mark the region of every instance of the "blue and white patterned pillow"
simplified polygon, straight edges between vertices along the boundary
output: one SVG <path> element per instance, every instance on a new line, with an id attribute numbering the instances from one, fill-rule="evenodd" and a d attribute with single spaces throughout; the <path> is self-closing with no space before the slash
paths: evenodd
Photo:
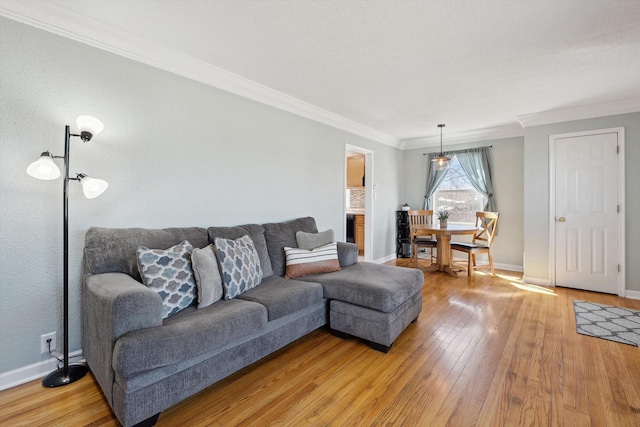
<path id="1" fill-rule="evenodd" d="M 261 283 L 263 275 L 258 254 L 252 240 L 247 234 L 237 239 L 233 240 L 221 238 L 215 238 L 214 243 L 219 255 L 222 276 L 224 289 L 224 299 L 229 300 L 257 286 Z"/>
<path id="2" fill-rule="evenodd" d="M 137 250 L 138 265 L 144 284 L 158 293 L 162 299 L 163 311 L 163 319 L 168 317 L 191 305 L 196 299 L 196 285 L 193 274 L 191 259 L 192 245 L 186 240 L 166 250 L 150 249 L 141 245 Z"/>

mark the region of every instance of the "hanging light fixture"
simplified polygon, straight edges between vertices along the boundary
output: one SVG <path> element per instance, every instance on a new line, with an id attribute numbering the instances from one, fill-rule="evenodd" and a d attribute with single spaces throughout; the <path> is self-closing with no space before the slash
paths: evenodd
<path id="1" fill-rule="evenodd" d="M 432 159 L 433 165 L 438 171 L 446 170 L 451 159 L 445 156 L 443 152 L 442 139 L 442 130 L 445 124 L 437 124 L 440 129 L 440 152 L 438 156 Z"/>

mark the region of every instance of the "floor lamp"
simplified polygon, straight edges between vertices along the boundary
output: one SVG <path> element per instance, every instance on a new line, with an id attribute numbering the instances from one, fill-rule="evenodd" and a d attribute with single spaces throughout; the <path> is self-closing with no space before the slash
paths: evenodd
<path id="1" fill-rule="evenodd" d="M 99 134 L 104 128 L 102 122 L 92 116 L 79 116 L 76 122 L 81 134 L 70 134 L 70 126 L 65 126 L 65 147 L 64 156 L 54 156 L 48 151 L 42 153 L 39 159 L 28 166 L 27 173 L 34 178 L 45 180 L 53 180 L 60 177 L 60 170 L 53 159 L 63 159 L 64 165 L 63 198 L 64 258 L 63 287 L 64 311 L 64 354 L 63 367 L 52 372 L 43 379 L 43 387 L 56 387 L 69 384 L 83 377 L 88 371 L 88 367 L 84 365 L 69 365 L 69 340 L 68 333 L 69 329 L 68 300 L 69 259 L 68 252 L 68 189 L 70 180 L 79 182 L 82 186 L 84 195 L 89 199 L 97 197 L 107 189 L 108 182 L 98 179 L 92 178 L 84 174 L 76 174 L 75 178 L 69 177 L 69 154 L 71 137 L 78 137 L 84 142 L 90 141 L 93 136 Z"/>

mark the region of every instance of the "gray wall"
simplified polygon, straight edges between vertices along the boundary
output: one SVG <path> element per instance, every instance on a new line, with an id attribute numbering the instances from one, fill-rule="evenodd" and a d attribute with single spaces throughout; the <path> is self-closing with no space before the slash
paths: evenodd
<path id="1" fill-rule="evenodd" d="M 232 225 L 286 220 L 305 215 L 315 216 L 320 229 L 332 228 L 342 237 L 344 224 L 345 143 L 373 150 L 377 199 L 374 203 L 374 260 L 394 254 L 394 211 L 400 202 L 402 153 L 398 150 L 180 77 L 7 19 L 0 18 L 0 179 L 0 373 L 47 359 L 39 350 L 40 335 L 57 329 L 60 348 L 62 340 L 62 181 L 40 181 L 27 176 L 25 167 L 47 149 L 58 155 L 63 154 L 64 124 L 75 126 L 75 118 L 82 113 L 96 116 L 106 124 L 104 132 L 85 145 L 73 138 L 71 150 L 71 173 L 83 172 L 108 181 L 110 186 L 101 197 L 91 200 L 84 199 L 79 184 L 70 183 L 70 350 L 80 349 L 80 282 L 82 249 L 86 230 L 91 226 L 122 227 L 148 227 Z"/>
<path id="2" fill-rule="evenodd" d="M 640 283 L 637 279 L 640 275 L 640 263 L 631 261 L 640 258 L 640 249 L 636 243 L 640 234 L 640 224 L 637 220 L 640 216 L 640 192 L 638 188 L 640 177 L 640 113 L 627 114 L 551 124 L 526 128 L 524 145 L 525 153 L 524 177 L 525 181 L 525 213 L 524 219 L 525 239 L 525 276 L 543 282 L 549 280 L 548 236 L 549 232 L 548 216 L 549 208 L 549 135 L 621 127 L 625 127 L 626 146 L 625 168 L 626 192 L 625 196 L 626 208 L 625 214 L 626 218 L 626 286 L 628 290 L 640 291 Z"/>
<path id="3" fill-rule="evenodd" d="M 454 145 L 447 144 L 445 150 L 456 150 L 474 147 L 493 146 L 491 150 L 491 160 L 492 176 L 498 209 L 500 213 L 498 234 L 494 243 L 494 258 L 496 263 L 522 267 L 523 239 L 523 209 L 524 201 L 523 174 L 524 154 L 523 137 L 518 137 Z M 407 150 L 403 152 L 404 161 L 402 203 L 407 202 L 413 209 L 422 209 L 426 190 L 426 179 L 428 159 L 423 153 L 440 151 L 438 146 L 419 149 Z"/>

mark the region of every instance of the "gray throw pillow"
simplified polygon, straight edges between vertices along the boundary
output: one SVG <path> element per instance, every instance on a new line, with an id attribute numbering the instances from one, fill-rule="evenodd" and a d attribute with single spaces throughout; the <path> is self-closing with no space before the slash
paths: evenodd
<path id="1" fill-rule="evenodd" d="M 192 262 L 192 266 L 198 293 L 198 309 L 206 307 L 221 299 L 223 295 L 222 279 L 220 273 L 218 264 L 213 245 L 209 245 L 201 249 L 195 248 L 192 253 L 191 258 Z"/>
<path id="2" fill-rule="evenodd" d="M 309 233 L 301 231 L 296 231 L 296 240 L 299 248 L 304 249 L 310 250 L 330 243 L 335 241 L 334 236 L 334 232 L 331 228 L 327 230 L 322 232 L 314 233 Z"/>
<path id="3" fill-rule="evenodd" d="M 162 300 L 163 310 L 163 319 L 168 317 L 191 305 L 196 300 L 196 285 L 194 280 L 191 259 L 191 253 L 194 247 L 186 240 L 166 250 L 152 249 L 142 246 L 137 249 L 137 256 L 140 273 L 144 284 L 158 293 Z"/>
<path id="4" fill-rule="evenodd" d="M 257 286 L 261 283 L 263 275 L 258 254 L 252 240 L 247 234 L 235 240 L 219 238 L 215 238 L 215 246 L 218 252 L 224 289 L 224 296 L 225 300 L 229 300 Z"/>

